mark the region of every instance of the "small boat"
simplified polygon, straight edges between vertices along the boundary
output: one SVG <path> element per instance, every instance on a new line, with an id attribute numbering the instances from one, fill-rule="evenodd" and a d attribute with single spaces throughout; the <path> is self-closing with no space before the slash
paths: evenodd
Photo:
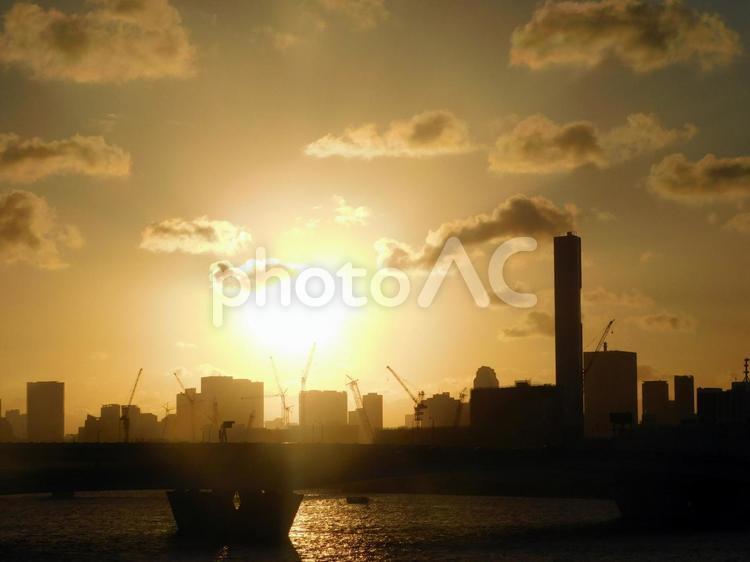
<path id="1" fill-rule="evenodd" d="M 366 496 L 347 496 L 346 499 L 347 504 L 360 504 L 364 505 L 369 504 L 370 500 L 370 498 Z"/>
<path id="2" fill-rule="evenodd" d="M 259 490 L 188 490 L 167 491 L 167 495 L 178 530 L 179 535 L 194 538 L 206 538 L 228 540 L 246 544 L 263 543 L 277 543 L 288 540 L 288 535 L 304 496 L 291 492 L 286 492 Z"/>

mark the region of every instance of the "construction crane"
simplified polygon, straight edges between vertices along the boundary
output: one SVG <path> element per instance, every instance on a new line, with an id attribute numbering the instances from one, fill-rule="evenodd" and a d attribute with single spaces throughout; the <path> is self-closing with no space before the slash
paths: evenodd
<path id="1" fill-rule="evenodd" d="M 307 380 L 312 363 L 316 348 L 316 343 L 314 342 L 309 353 L 307 362 L 301 376 L 300 388 L 299 415 L 301 424 L 304 408 L 304 400 L 303 398 L 306 387 Z"/>
<path id="2" fill-rule="evenodd" d="M 465 399 L 468 393 L 468 388 L 464 388 L 459 394 L 458 399 L 458 403 L 456 408 L 456 412 L 454 420 L 454 427 L 459 427 L 461 420 L 461 416 Z"/>
<path id="3" fill-rule="evenodd" d="M 426 408 L 424 401 L 425 392 L 421 391 L 415 396 L 403 380 L 390 366 L 386 366 L 386 369 L 392 374 L 409 396 L 414 404 L 414 421 L 415 427 L 421 427 L 423 413 Z"/>
<path id="4" fill-rule="evenodd" d="M 365 439 L 371 442 L 374 436 L 372 426 L 364 406 L 363 399 L 358 384 L 358 380 L 346 375 L 348 382 L 346 383 L 349 387 L 355 400 L 355 404 L 359 412 L 360 423 L 364 431 Z"/>
<path id="5" fill-rule="evenodd" d="M 168 402 L 161 405 L 164 410 L 164 416 L 162 422 L 162 439 L 166 438 L 165 437 L 167 426 L 167 421 L 168 417 L 174 410 L 174 408 L 170 407 Z"/>
<path id="6" fill-rule="evenodd" d="M 280 399 L 281 405 L 282 425 L 284 428 L 288 427 L 290 419 L 290 413 L 291 407 L 287 405 L 287 390 L 282 388 L 275 362 L 273 356 L 270 356 L 270 360 L 274 377 L 278 392 L 278 396 Z"/>
<path id="7" fill-rule="evenodd" d="M 608 322 L 600 338 L 594 351 L 590 356 L 588 363 L 584 366 L 583 373 L 584 378 L 588 371 L 589 371 L 595 360 L 599 351 L 604 348 L 605 352 L 607 348 L 606 339 L 612 331 L 612 329 L 615 319 L 613 319 Z"/>
<path id="8" fill-rule="evenodd" d="M 125 443 L 129 443 L 130 431 L 130 409 L 132 405 L 133 399 L 143 371 L 141 367 L 138 372 L 128 400 L 127 406 L 124 408 L 120 419 L 123 427 L 123 439 Z"/>
<path id="9" fill-rule="evenodd" d="M 191 435 L 191 440 L 195 442 L 195 404 L 196 400 L 195 396 L 187 392 L 187 391 L 176 370 L 173 374 L 176 380 L 182 391 L 186 397 L 190 405 L 190 413 Z"/>

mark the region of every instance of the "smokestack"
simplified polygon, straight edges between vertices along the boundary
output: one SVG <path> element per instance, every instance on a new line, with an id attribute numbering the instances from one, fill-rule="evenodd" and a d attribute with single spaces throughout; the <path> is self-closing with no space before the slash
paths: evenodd
<path id="1" fill-rule="evenodd" d="M 565 440 L 569 442 L 581 439 L 583 435 L 584 414 L 583 409 L 583 356 L 581 310 L 581 293 L 582 283 L 581 260 L 581 239 L 572 232 L 568 232 L 565 236 L 554 237 L 555 332 L 556 383 L 560 393 L 563 431 Z"/>

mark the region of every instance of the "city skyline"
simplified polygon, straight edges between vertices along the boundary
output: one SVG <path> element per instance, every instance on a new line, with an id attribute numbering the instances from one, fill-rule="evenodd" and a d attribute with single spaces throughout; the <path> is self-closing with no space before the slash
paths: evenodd
<path id="1" fill-rule="evenodd" d="M 146 369 L 135 404 L 154 413 L 179 391 L 172 374 L 178 368 L 189 388 L 214 372 L 263 382 L 268 391 L 276 388 L 267 356 L 275 356 L 283 385 L 295 396 L 310 345 L 319 342 L 308 388 L 345 390 L 345 374 L 359 379 L 362 391 L 383 394 L 386 426 L 399 424 L 412 404 L 383 367 L 393 364 L 415 390 L 458 395 L 482 364 L 493 366 L 504 387 L 526 378 L 538 384 L 555 382 L 551 236 L 574 230 L 583 236 L 583 349 L 590 352 L 609 318 L 618 318 L 610 348 L 638 352 L 639 382 L 691 373 L 696 387 L 723 387 L 740 378 L 749 335 L 741 304 L 750 296 L 747 274 L 748 116 L 743 106 L 749 73 L 745 50 L 750 26 L 743 7 L 730 1 L 684 2 L 657 14 L 680 32 L 666 51 L 640 41 L 634 21 L 622 21 L 623 37 L 585 46 L 570 30 L 558 29 L 572 42 L 569 50 L 554 53 L 537 34 L 564 19 L 546 4 L 477 2 L 469 11 L 455 4 L 363 2 L 348 10 L 336 2 L 312 2 L 301 11 L 288 2 L 229 3 L 211 8 L 199 2 L 159 2 L 128 15 L 114 2 L 35 7 L 38 22 L 61 18 L 89 38 L 86 48 L 64 43 L 23 51 L 22 33 L 40 33 L 20 3 L 0 2 L 4 25 L 0 38 L 4 111 L 0 115 L 0 225 L 16 225 L 34 244 L 4 228 L 0 245 L 3 303 L 0 393 L 5 409 L 24 409 L 27 381 L 58 380 L 66 383 L 66 433 L 105 403 L 125 403 L 138 367 Z M 539 295 L 538 307 L 527 311 L 495 303 L 485 310 L 475 307 L 462 283 L 449 279 L 431 309 L 421 310 L 412 298 L 402 307 L 256 313 L 231 311 L 227 326 L 211 326 L 209 272 L 214 262 L 246 263 L 262 245 L 270 257 L 289 265 L 353 263 L 373 270 L 379 262 L 400 262 L 419 287 L 434 241 L 458 233 L 481 273 L 497 241 L 521 234 L 537 237 L 539 249 L 508 262 L 510 286 Z M 140 59 L 105 31 L 134 29 L 143 44 Z M 544 211 L 545 224 L 514 223 L 522 206 Z M 737 173 L 722 184 L 708 181 L 731 169 Z M 611 0 L 603 5 L 627 7 L 632 1 Z M 156 48 L 159 40 L 169 41 L 168 55 Z M 266 411 L 276 411 L 277 399 L 267 398 Z M 166 36 L 150 34 L 155 21 Z M 584 24 L 599 15 L 583 13 Z M 118 64 L 101 64 L 104 54 Z"/>

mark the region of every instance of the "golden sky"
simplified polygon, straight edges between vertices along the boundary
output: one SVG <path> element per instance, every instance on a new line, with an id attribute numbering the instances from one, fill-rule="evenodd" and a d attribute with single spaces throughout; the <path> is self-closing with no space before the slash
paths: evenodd
<path id="1" fill-rule="evenodd" d="M 170 373 L 179 368 L 188 387 L 215 371 L 264 381 L 274 391 L 268 356 L 275 355 L 285 385 L 295 397 L 309 347 L 319 344 L 308 387 L 344 389 L 345 374 L 359 378 L 362 391 L 385 393 L 387 424 L 398 424 L 409 410 L 408 398 L 383 368 L 391 364 L 415 390 L 460 392 L 481 364 L 494 366 L 503 385 L 518 379 L 554 382 L 551 236 L 572 229 L 581 234 L 584 248 L 584 341 L 591 349 L 610 317 L 617 319 L 610 347 L 637 351 L 644 379 L 694 373 L 698 386 L 727 386 L 739 373 L 748 349 L 750 186 L 747 37 L 750 32 L 750 9 L 744 2 L 607 0 L 588 2 L 389 0 L 228 1 L 93 0 L 78 2 L 0 2 L 0 285 L 3 319 L 0 329 L 0 394 L 4 408 L 25 407 L 26 380 L 65 380 L 68 432 L 103 403 L 125 402 L 139 366 L 145 371 L 135 402 L 155 412 L 179 390 Z M 254 258 L 257 246 L 289 267 L 356 265 L 374 273 L 379 263 L 404 268 L 412 281 L 412 295 L 400 308 L 328 306 L 317 310 L 242 307 L 228 311 L 224 327 L 212 326 L 209 270 L 217 261 L 240 265 Z M 485 282 L 488 258 L 501 241 L 526 234 L 539 240 L 538 250 L 513 257 L 505 270 L 511 286 L 539 295 L 537 308 L 523 310 L 497 302 L 478 309 L 458 276 L 449 277 L 429 310 L 416 306 L 417 292 L 446 239 L 459 236 Z M 266 417 L 278 416 L 276 400 L 269 400 Z"/>

